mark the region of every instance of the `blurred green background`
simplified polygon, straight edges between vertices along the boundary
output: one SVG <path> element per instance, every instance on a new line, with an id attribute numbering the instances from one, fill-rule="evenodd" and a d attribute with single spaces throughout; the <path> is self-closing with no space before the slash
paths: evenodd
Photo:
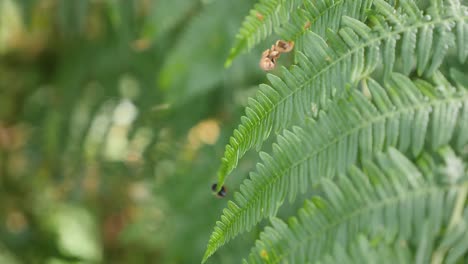
<path id="1" fill-rule="evenodd" d="M 238 58 L 229 70 L 222 67 L 241 23 L 255 1 L 183 0 L 0 0 L 0 263 L 199 263 L 212 229 L 227 200 L 216 198 L 210 191 L 225 143 L 238 122 L 248 98 L 265 76 L 258 67 L 260 49 Z M 259 230 L 253 230 L 210 259 L 210 263 L 237 263 L 253 244 Z M 229 185 L 236 186 L 254 164 L 253 153 L 241 163 Z M 235 189 L 228 186 L 228 199 Z"/>

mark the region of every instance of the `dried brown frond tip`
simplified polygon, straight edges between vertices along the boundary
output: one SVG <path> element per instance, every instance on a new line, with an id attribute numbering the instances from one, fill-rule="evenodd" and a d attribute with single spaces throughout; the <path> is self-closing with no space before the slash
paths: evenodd
<path id="1" fill-rule="evenodd" d="M 294 42 L 292 41 L 288 41 L 278 40 L 276 43 L 275 48 L 276 46 L 276 51 L 279 51 L 281 53 L 287 53 L 291 51 L 294 47 Z"/>
<path id="2" fill-rule="evenodd" d="M 290 41 L 278 40 L 275 45 L 274 45 L 269 49 L 265 50 L 262 54 L 259 65 L 261 69 L 265 71 L 269 71 L 275 68 L 276 64 L 276 62 L 279 58 L 281 53 L 285 53 L 289 52 L 293 49 L 294 45 L 294 41 Z"/>
<path id="3" fill-rule="evenodd" d="M 274 69 L 276 65 L 276 61 L 275 59 L 271 59 L 267 57 L 262 57 L 259 64 L 260 68 L 265 71 L 269 71 Z"/>

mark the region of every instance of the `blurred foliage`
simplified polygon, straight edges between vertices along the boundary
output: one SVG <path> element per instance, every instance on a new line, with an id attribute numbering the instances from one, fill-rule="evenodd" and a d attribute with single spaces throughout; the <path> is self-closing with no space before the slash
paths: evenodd
<path id="1" fill-rule="evenodd" d="M 219 156 L 253 89 L 253 85 L 262 81 L 263 75 L 258 68 L 258 56 L 242 57 L 227 71 L 223 66 L 243 17 L 252 5 L 251 1 L 165 0 L 152 1 L 148 0 L 0 0 L 0 263 L 196 263 L 200 261 L 210 231 L 225 202 L 212 196 L 210 186 L 214 181 Z M 255 232 L 242 238 L 227 251 L 211 259 L 212 263 L 236 263 L 238 249 L 245 253 L 253 244 Z M 253 163 L 245 162 L 236 173 L 244 174 L 252 167 Z"/>

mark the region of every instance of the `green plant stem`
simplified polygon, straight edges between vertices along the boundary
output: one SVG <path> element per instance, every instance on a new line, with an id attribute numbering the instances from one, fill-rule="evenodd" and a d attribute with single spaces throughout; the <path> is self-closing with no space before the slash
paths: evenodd
<path id="1" fill-rule="evenodd" d="M 468 183 L 466 183 L 460 187 L 457 198 L 451 218 L 448 226 L 447 231 L 448 232 L 454 228 L 463 218 L 464 205 L 465 205 L 468 194 Z M 441 264 L 443 261 L 445 255 L 448 250 L 448 248 L 438 248 L 433 254 L 431 262 L 431 264 Z"/>

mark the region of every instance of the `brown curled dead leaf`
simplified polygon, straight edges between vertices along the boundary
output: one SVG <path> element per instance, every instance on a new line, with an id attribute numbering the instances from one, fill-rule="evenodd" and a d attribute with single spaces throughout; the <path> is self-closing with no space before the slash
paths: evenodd
<path id="1" fill-rule="evenodd" d="M 276 45 L 272 45 L 270 49 L 265 50 L 262 54 L 259 65 L 261 69 L 265 71 L 269 71 L 275 68 L 276 66 L 276 62 L 279 58 L 281 54 L 282 53 L 286 53 L 291 51 L 294 47 L 294 41 L 289 41 L 279 40 L 274 44 Z"/>
<path id="2" fill-rule="evenodd" d="M 295 42 L 291 41 L 278 40 L 276 43 L 275 48 L 276 46 L 275 50 L 280 52 L 281 53 L 287 53 L 291 51 L 294 47 L 294 43 Z"/>
<path id="3" fill-rule="evenodd" d="M 277 60 L 266 57 L 262 57 L 260 61 L 259 65 L 262 70 L 267 71 L 273 70 L 276 66 L 276 61 Z"/>

